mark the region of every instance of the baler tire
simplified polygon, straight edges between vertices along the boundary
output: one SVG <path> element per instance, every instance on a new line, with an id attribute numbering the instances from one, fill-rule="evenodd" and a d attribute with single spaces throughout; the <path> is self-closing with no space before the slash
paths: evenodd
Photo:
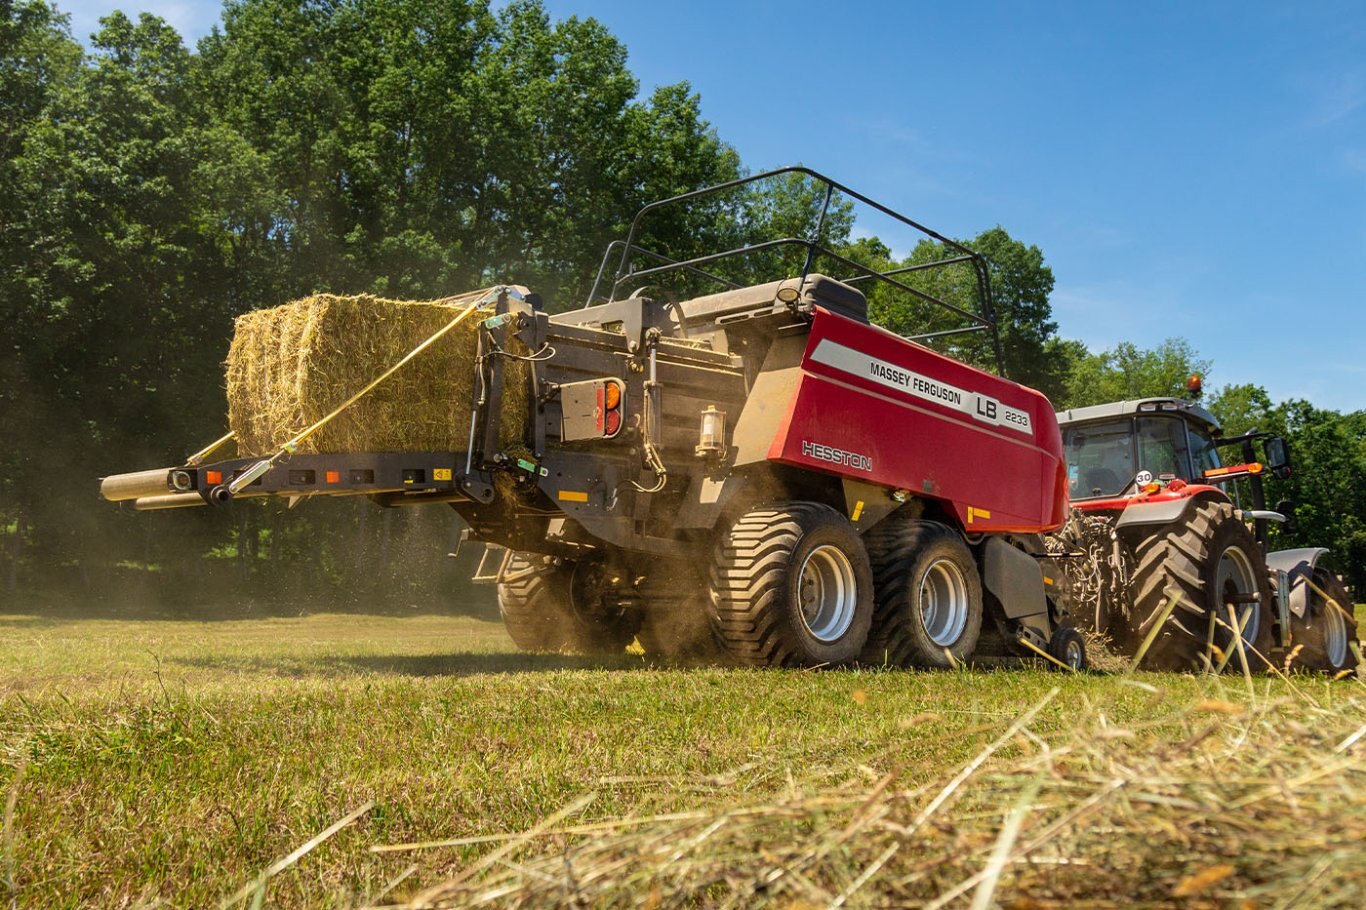
<path id="1" fill-rule="evenodd" d="M 1308 580 L 1342 606 L 1342 610 L 1337 609 L 1311 587 L 1307 592 L 1306 614 L 1304 618 L 1291 615 L 1292 648 L 1297 645 L 1302 648 L 1292 662 L 1293 667 L 1338 673 L 1357 669 L 1359 662 L 1357 654 L 1351 647 L 1352 642 L 1358 642 L 1358 623 L 1353 613 L 1354 605 L 1344 586 L 1333 573 L 1322 567 L 1315 567 L 1307 573 L 1297 576 L 1291 581 L 1292 585 L 1303 585 Z"/>
<path id="2" fill-rule="evenodd" d="M 614 615 L 596 616 L 576 606 L 573 593 L 575 571 L 582 570 L 579 564 L 546 565 L 536 554 L 514 553 L 504 570 L 503 581 L 498 584 L 499 611 L 508 634 L 522 651 L 565 652 L 587 654 L 619 654 L 634 639 L 638 622 L 635 611 L 622 611 Z"/>
<path id="3" fill-rule="evenodd" d="M 1125 642 L 1134 651 L 1151 631 L 1150 626 L 1165 611 L 1170 596 L 1177 595 L 1177 601 L 1140 663 L 1146 669 L 1185 672 L 1202 669 L 1206 660 L 1218 661 L 1213 651 L 1207 654 L 1212 614 L 1217 616 L 1212 643 L 1228 656 L 1226 667 L 1234 672 L 1242 669 L 1225 597 L 1229 592 L 1220 588 L 1237 587 L 1237 580 L 1227 575 L 1220 584 L 1220 566 L 1227 555 L 1233 572 L 1242 561 L 1243 587 L 1254 586 L 1259 597 L 1246 621 L 1257 620 L 1256 628 L 1243 636 L 1247 668 L 1254 673 L 1265 669 L 1274 638 L 1273 594 L 1261 550 L 1231 503 L 1208 499 L 1188 509 L 1182 518 L 1158 529 L 1143 524 L 1120 531 L 1136 556 L 1130 585 L 1131 607 Z"/>
<path id="4" fill-rule="evenodd" d="M 951 668 L 968 660 L 976 649 L 983 619 L 983 595 L 978 565 L 962 536 L 949 526 L 933 521 L 891 519 L 872 529 L 868 535 L 873 564 L 876 603 L 873 628 L 861 659 L 864 664 L 942 668 Z M 946 584 L 957 589 L 954 593 L 962 599 L 962 618 L 937 634 L 927 626 L 926 595 L 935 595 Z M 938 608 L 937 600 L 930 610 L 930 621 L 934 623 Z"/>
<path id="5" fill-rule="evenodd" d="M 842 665 L 854 661 L 862 651 L 873 615 L 873 579 L 868 557 L 856 529 L 842 514 L 823 504 L 808 502 L 783 502 L 750 509 L 719 535 L 711 564 L 711 619 L 716 636 L 734 662 L 750 666 L 799 666 Z M 828 604 L 827 593 L 837 601 Z"/>
<path id="6" fill-rule="evenodd" d="M 705 576 L 700 577 L 691 568 L 671 566 L 657 577 L 648 577 L 640 589 L 644 607 L 636 639 L 647 657 L 688 664 L 724 662 L 725 649 L 716 638 L 710 616 L 712 608 Z"/>

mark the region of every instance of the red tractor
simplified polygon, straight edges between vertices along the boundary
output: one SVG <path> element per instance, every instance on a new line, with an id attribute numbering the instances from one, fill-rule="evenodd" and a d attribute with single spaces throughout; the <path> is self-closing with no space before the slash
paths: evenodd
<path id="1" fill-rule="evenodd" d="M 1342 583 L 1319 562 L 1327 549 L 1309 548 L 1267 552 L 1268 524 L 1292 520 L 1292 503 L 1267 509 L 1264 480 L 1270 475 L 1289 476 L 1289 456 L 1283 438 L 1257 431 L 1225 438 L 1215 417 L 1195 402 L 1172 398 L 1155 398 L 1111 403 L 1059 412 L 1067 459 L 1067 487 L 1074 511 L 1065 529 L 1051 538 L 1055 552 L 1069 552 L 1065 573 L 1088 606 L 1080 610 L 1084 624 L 1105 636 L 1122 652 L 1133 654 L 1144 648 L 1143 663 L 1150 668 L 1184 670 L 1230 666 L 1258 670 L 1273 662 L 1288 660 L 1293 666 L 1339 672 L 1356 668 L 1361 658 L 1353 606 Z M 1225 464 L 1222 452 L 1235 452 L 1233 463 Z"/>

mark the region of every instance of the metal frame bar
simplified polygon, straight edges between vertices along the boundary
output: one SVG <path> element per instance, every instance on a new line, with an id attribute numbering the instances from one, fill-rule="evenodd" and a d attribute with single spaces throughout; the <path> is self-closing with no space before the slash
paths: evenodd
<path id="1" fill-rule="evenodd" d="M 661 262 L 675 266 L 712 281 L 737 289 L 742 285 L 711 273 L 688 267 L 677 261 L 643 247 L 635 246 L 634 252 Z M 609 261 L 615 249 L 627 247 L 627 241 L 613 240 L 608 245 L 605 251 L 588 298 L 582 309 L 590 308 L 598 298 L 598 292 Z M 607 303 L 614 302 L 610 298 Z"/>
<path id="2" fill-rule="evenodd" d="M 861 272 L 853 281 L 875 280 L 887 283 L 916 297 L 965 317 L 976 325 L 970 328 L 930 334 L 922 337 L 934 337 L 966 331 L 991 330 L 998 371 L 1004 374 L 1004 362 L 987 261 L 981 254 L 818 172 L 802 166 L 791 166 L 772 170 L 703 188 L 649 203 L 640 209 L 632 220 L 626 241 L 613 241 L 605 255 L 587 305 L 597 298 L 601 280 L 614 245 L 621 250 L 607 302 L 613 302 L 622 284 L 629 280 L 676 270 L 687 270 L 735 288 L 735 283 L 696 269 L 700 265 L 783 245 L 802 245 L 807 253 L 800 278 L 805 279 L 817 255 L 823 255 Z M 681 261 L 674 261 L 639 247 L 636 242 L 644 218 L 657 209 L 736 189 L 757 182 L 788 174 L 800 174 L 824 185 L 825 195 L 814 234 L 808 239 L 786 238 Z M 820 235 L 835 191 L 867 206 L 958 253 L 948 259 L 881 272 L 843 257 L 820 245 Z M 895 275 L 958 264 L 970 263 L 977 281 L 981 313 L 973 313 L 894 279 Z M 662 261 L 666 265 L 635 271 L 631 257 L 634 252 Z"/>

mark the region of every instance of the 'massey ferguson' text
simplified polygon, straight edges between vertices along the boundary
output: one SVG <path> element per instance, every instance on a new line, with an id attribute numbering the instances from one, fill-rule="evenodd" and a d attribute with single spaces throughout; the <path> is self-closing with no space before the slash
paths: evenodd
<path id="1" fill-rule="evenodd" d="M 961 390 L 926 379 L 920 376 L 888 365 L 879 361 L 869 359 L 869 371 L 872 376 L 885 382 L 906 388 L 921 396 L 944 401 L 960 407 L 964 404 L 964 394 Z"/>

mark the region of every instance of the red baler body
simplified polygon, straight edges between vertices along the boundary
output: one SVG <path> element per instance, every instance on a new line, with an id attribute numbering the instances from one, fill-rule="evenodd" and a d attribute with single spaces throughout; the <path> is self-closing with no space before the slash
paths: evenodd
<path id="1" fill-rule="evenodd" d="M 1053 408 L 1043 394 L 957 361 L 881 329 L 817 309 L 797 384 L 784 421 L 770 446 L 769 459 L 792 466 L 823 471 L 941 501 L 958 517 L 967 532 L 1037 533 L 1057 528 L 1065 521 L 1068 506 L 1061 436 Z"/>

